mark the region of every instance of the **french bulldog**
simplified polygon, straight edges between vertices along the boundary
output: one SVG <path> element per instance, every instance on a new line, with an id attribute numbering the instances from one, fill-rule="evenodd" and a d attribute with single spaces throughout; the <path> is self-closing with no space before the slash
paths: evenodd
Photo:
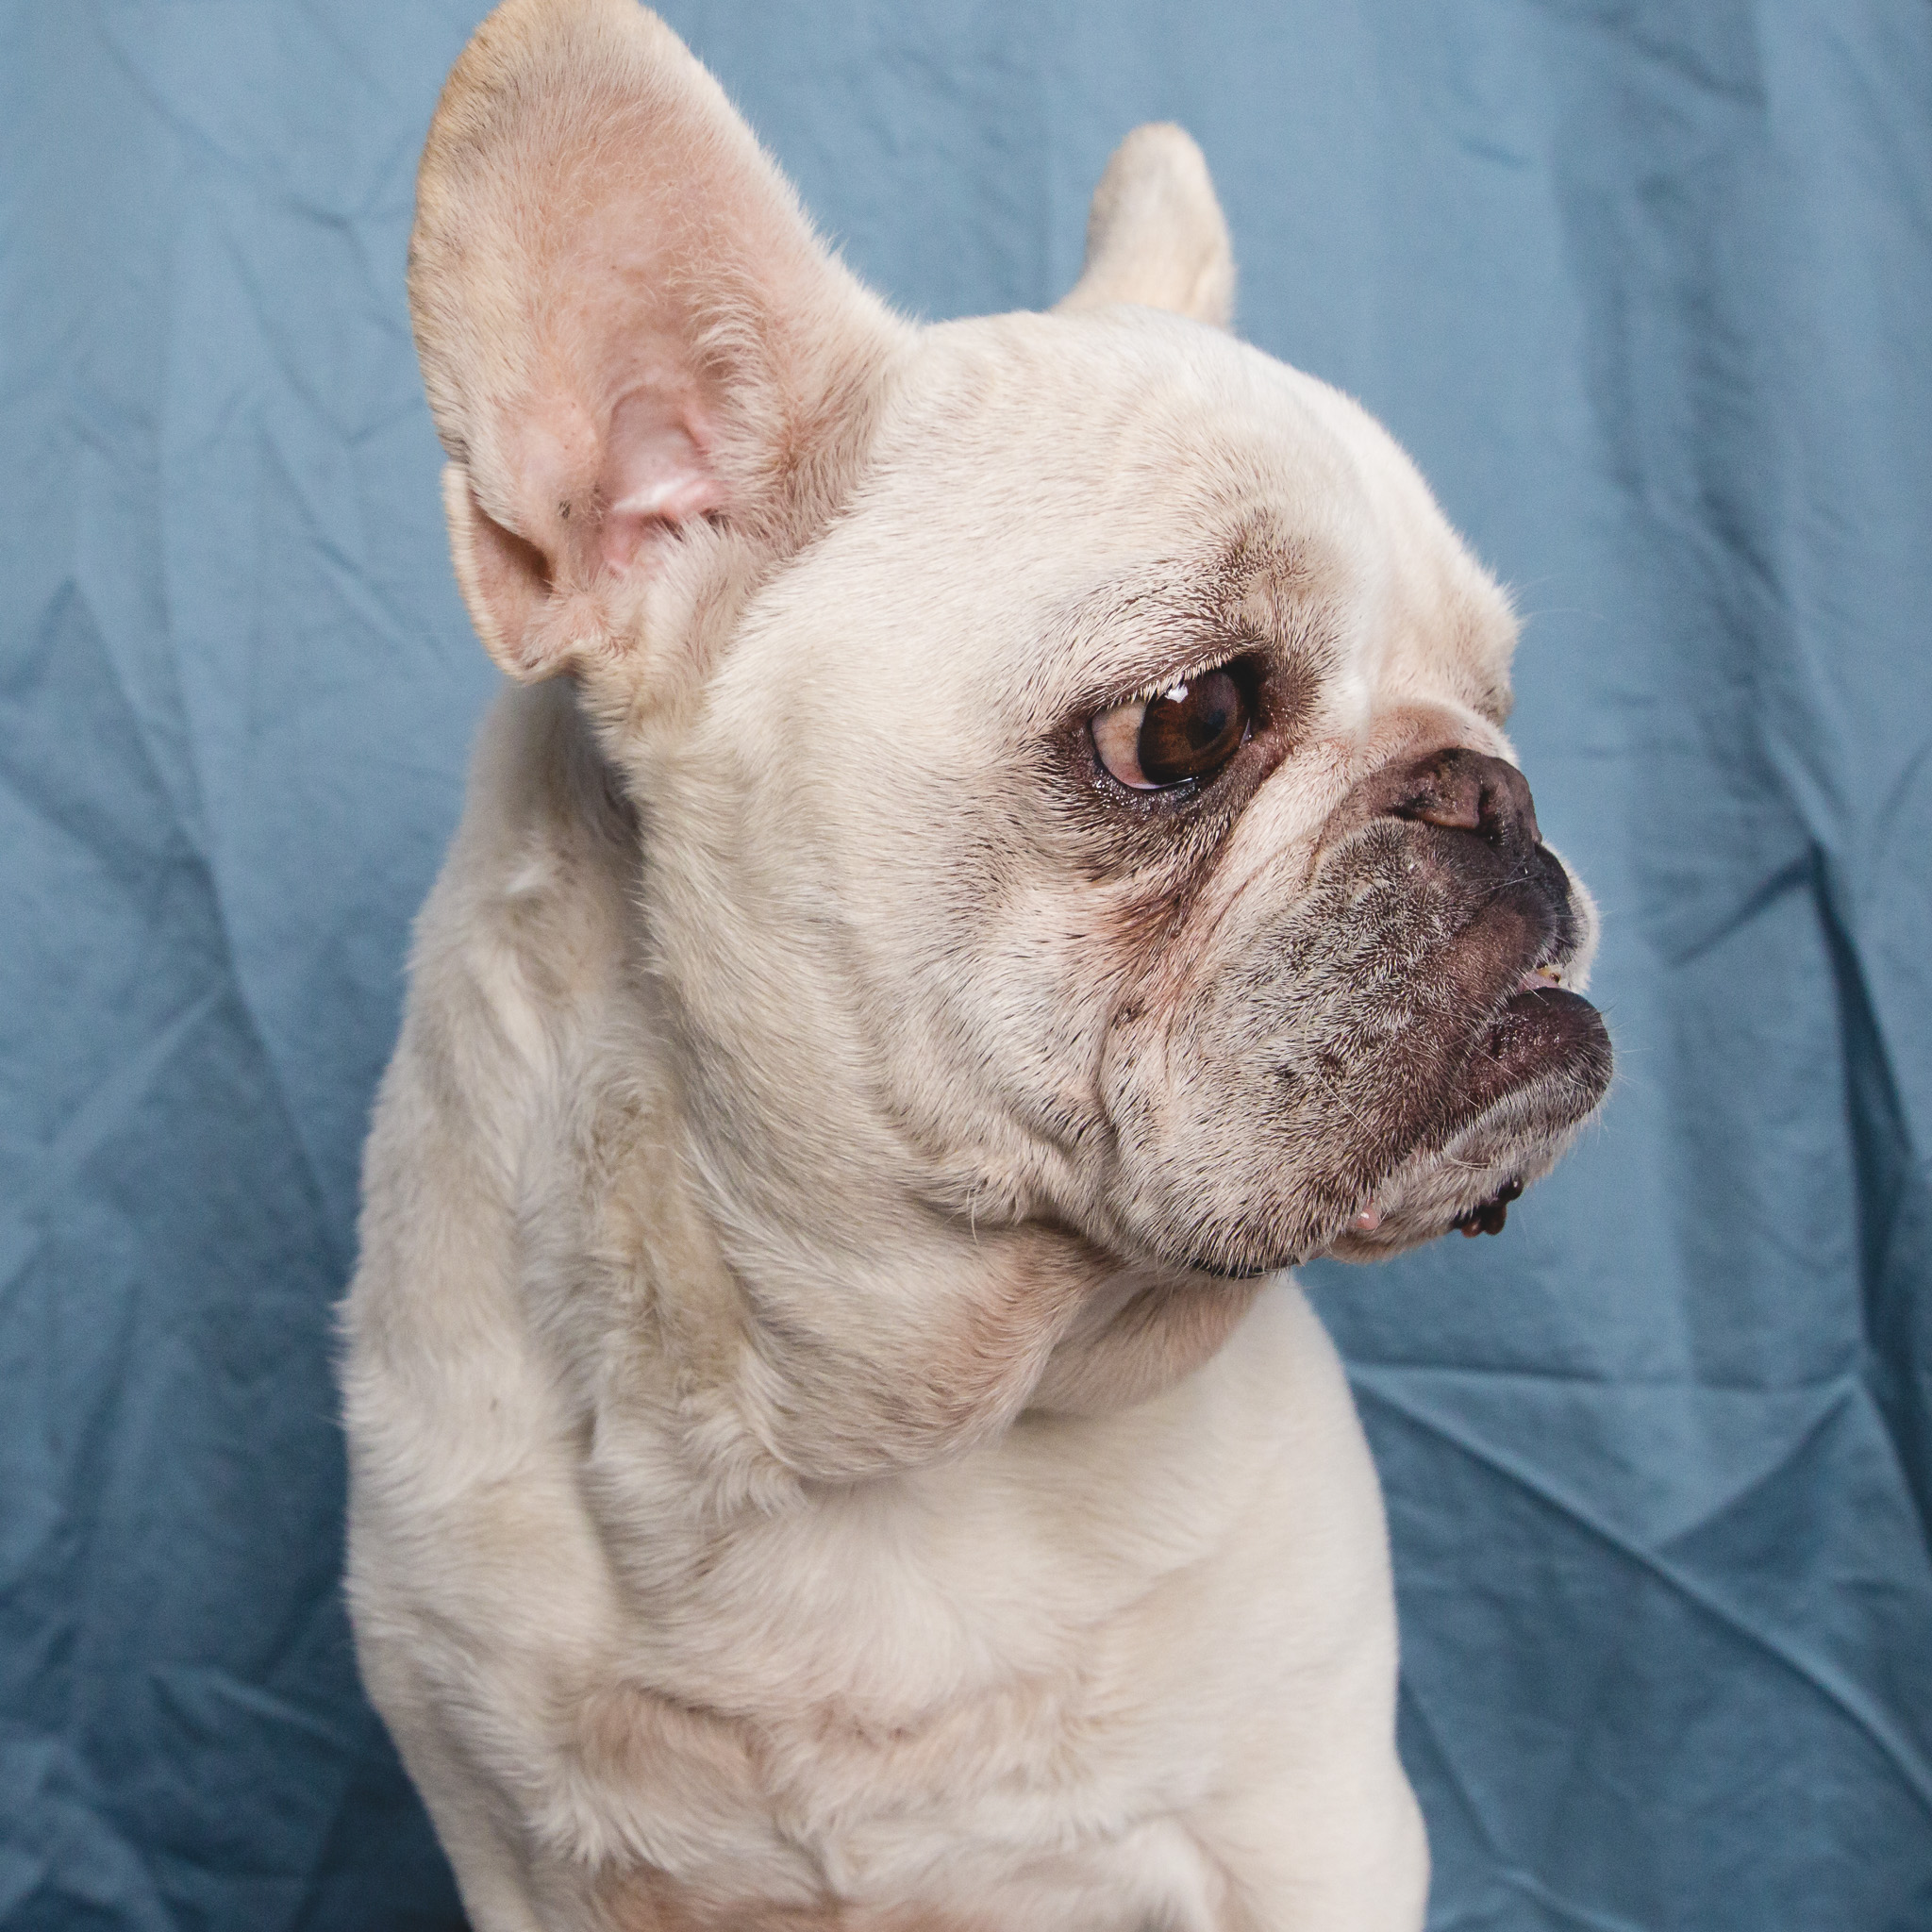
<path id="1" fill-rule="evenodd" d="M 360 1266 L 344 1308 L 350 1595 L 360 1664 L 486 1932 L 1414 1932 L 1424 1916 L 1428 1854 L 1392 1736 L 1397 1639 L 1380 1491 L 1337 1357 L 1289 1271 L 1322 1254 L 1363 1260 L 1502 1220 L 1605 1095 L 1611 1053 L 1582 987 L 1596 915 L 1539 826 L 1504 731 L 1515 621 L 1392 441 L 1356 404 L 1229 335 L 1231 250 L 1198 149 L 1170 125 L 1131 134 L 1097 189 L 1082 279 L 1056 310 L 918 327 L 887 308 L 831 255 L 721 91 L 665 25 L 626 0 L 507 0 L 454 68 L 423 158 L 409 279 L 458 582 L 483 645 L 511 680 L 485 727 L 456 845 L 418 924 L 407 1013 L 368 1145 Z"/>

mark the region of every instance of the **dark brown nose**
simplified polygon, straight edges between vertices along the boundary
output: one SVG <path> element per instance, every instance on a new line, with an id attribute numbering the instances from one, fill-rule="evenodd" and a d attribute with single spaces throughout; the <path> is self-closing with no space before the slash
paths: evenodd
<path id="1" fill-rule="evenodd" d="M 1376 774 L 1384 799 L 1376 815 L 1400 818 L 1476 835 L 1507 859 L 1526 858 L 1541 842 L 1529 786 L 1521 772 L 1503 760 L 1464 747 L 1435 752 L 1414 761 Z"/>

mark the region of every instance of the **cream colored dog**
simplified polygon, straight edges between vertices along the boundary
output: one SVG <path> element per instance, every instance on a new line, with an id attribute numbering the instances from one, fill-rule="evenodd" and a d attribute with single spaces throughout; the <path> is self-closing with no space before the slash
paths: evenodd
<path id="1" fill-rule="evenodd" d="M 1396 1640 L 1378 1489 L 1335 1354 L 1284 1269 L 1321 1252 L 1365 1257 L 1500 1217 L 1603 1095 L 1609 1052 L 1576 982 L 1594 918 L 1545 845 L 1502 732 L 1513 621 L 1392 442 L 1346 399 L 1224 334 L 1233 269 L 1199 153 L 1172 127 L 1132 135 L 1095 198 L 1085 276 L 1057 312 L 918 328 L 891 314 L 829 257 L 721 92 L 663 25 L 625 0 L 508 0 L 458 63 L 425 157 L 410 282 L 460 584 L 486 648 L 517 681 L 487 725 L 458 843 L 420 924 L 409 1008 L 369 1148 L 362 1266 L 346 1307 L 352 1604 L 364 1674 L 432 1811 L 478 1932 L 983 1928 L 988 1932 L 1394 1932 L 1422 1923 L 1427 1855 L 1391 1736 Z"/>

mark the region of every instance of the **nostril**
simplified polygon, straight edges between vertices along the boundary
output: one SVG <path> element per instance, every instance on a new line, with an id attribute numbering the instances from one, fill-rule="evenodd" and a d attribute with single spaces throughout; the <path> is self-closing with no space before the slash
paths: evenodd
<path id="1" fill-rule="evenodd" d="M 1467 749 L 1454 749 L 1435 756 L 1412 770 L 1405 796 L 1391 808 L 1391 815 L 1442 828 L 1474 833 L 1498 849 L 1535 847 L 1541 842 L 1530 791 L 1523 774 L 1504 760 Z"/>
<path id="2" fill-rule="evenodd" d="M 1457 798 L 1450 800 L 1426 800 L 1402 814 L 1415 821 L 1443 828 L 1474 831 L 1485 829 L 1483 814 L 1477 801 Z"/>

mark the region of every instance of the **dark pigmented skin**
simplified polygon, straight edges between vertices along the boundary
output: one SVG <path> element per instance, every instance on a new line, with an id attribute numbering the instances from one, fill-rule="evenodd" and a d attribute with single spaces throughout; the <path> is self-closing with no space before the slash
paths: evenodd
<path id="1" fill-rule="evenodd" d="M 1155 1041 L 1124 1027 L 1105 1076 L 1129 1181 L 1120 1196 L 1131 1241 L 1165 1261 L 1225 1275 L 1267 1272 L 1329 1250 L 1352 1259 L 1384 1255 L 1461 1225 L 1499 1230 L 1508 1201 L 1548 1168 L 1607 1089 L 1612 1057 L 1600 1016 L 1587 1001 L 1537 974 L 1562 972 L 1585 937 L 1565 868 L 1541 841 L 1527 783 L 1510 764 L 1457 747 L 1383 766 L 1357 785 L 1324 826 L 1310 887 L 1220 941 Z M 1353 1217 L 1394 1182 L 1395 1207 L 1371 1241 L 1350 1236 Z M 1171 1076 L 1164 1091 L 1147 1074 L 1157 1064 Z"/>

